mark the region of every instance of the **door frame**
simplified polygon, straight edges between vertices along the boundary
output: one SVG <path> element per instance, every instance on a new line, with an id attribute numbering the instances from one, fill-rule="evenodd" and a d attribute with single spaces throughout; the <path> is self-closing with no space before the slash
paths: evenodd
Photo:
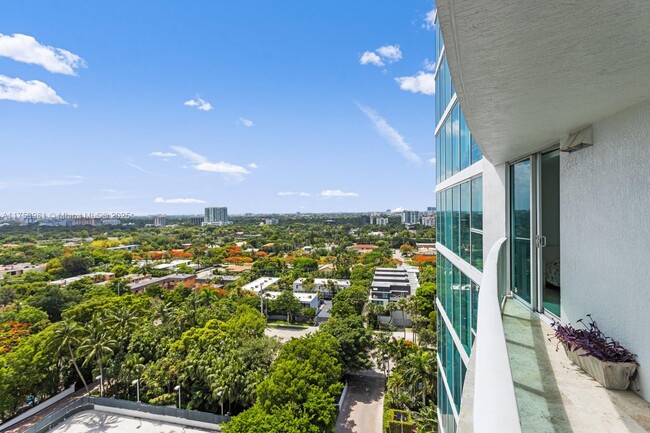
<path id="1" fill-rule="evenodd" d="M 510 245 L 508 249 L 508 282 L 510 291 L 516 299 L 528 306 L 534 311 L 555 317 L 551 312 L 545 311 L 544 304 L 544 288 L 543 255 L 541 251 L 542 215 L 542 194 L 541 190 L 542 182 L 542 172 L 541 168 L 542 156 L 555 151 L 559 152 L 559 145 L 555 144 L 538 152 L 533 153 L 507 163 L 507 197 L 506 204 L 507 208 L 506 215 L 508 237 Z M 512 258 L 512 236 L 513 232 L 512 209 L 513 192 L 512 183 L 512 167 L 516 164 L 529 159 L 531 169 L 530 178 L 530 248 L 531 298 L 530 303 L 512 292 L 512 271 L 513 267 Z"/>

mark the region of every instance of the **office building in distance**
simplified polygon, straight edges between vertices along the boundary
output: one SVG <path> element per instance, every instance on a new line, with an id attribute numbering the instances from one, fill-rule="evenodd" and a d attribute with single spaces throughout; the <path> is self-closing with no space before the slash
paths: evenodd
<path id="1" fill-rule="evenodd" d="M 420 212 L 418 211 L 404 210 L 401 214 L 401 220 L 402 224 L 408 225 L 419 224 L 420 222 Z"/>
<path id="2" fill-rule="evenodd" d="M 156 215 L 155 218 L 154 216 L 153 225 L 157 227 L 166 226 L 167 224 L 167 220 L 166 215 Z"/>
<path id="3" fill-rule="evenodd" d="M 227 207 L 210 207 L 205 209 L 204 220 L 202 225 L 226 225 L 231 223 L 228 220 L 228 214 Z"/>

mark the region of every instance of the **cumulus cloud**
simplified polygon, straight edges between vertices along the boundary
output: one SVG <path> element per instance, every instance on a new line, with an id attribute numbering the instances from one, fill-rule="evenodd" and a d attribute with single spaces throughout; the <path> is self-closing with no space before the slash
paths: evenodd
<path id="1" fill-rule="evenodd" d="M 413 76 L 398 77 L 394 78 L 402 90 L 409 91 L 415 93 L 421 93 L 427 95 L 434 95 L 435 91 L 435 78 L 434 74 L 424 72 L 420 71 L 417 75 Z"/>
<path id="2" fill-rule="evenodd" d="M 423 27 L 427 28 L 428 29 L 432 27 L 434 25 L 436 12 L 435 8 L 434 8 L 426 14 Z"/>
<path id="3" fill-rule="evenodd" d="M 359 194 L 354 192 L 347 192 L 337 189 L 335 190 L 325 190 L 320 193 L 321 196 L 326 197 L 355 197 L 359 196 Z"/>
<path id="4" fill-rule="evenodd" d="M 276 195 L 283 196 L 301 196 L 305 197 L 307 196 L 311 196 L 311 194 L 306 192 L 296 192 L 288 191 L 284 191 L 282 192 L 278 192 L 278 194 Z"/>
<path id="5" fill-rule="evenodd" d="M 384 66 L 384 64 L 381 59 L 376 53 L 368 51 L 365 51 L 361 56 L 359 61 L 361 65 L 372 64 L 379 67 Z"/>
<path id="6" fill-rule="evenodd" d="M 208 203 L 204 200 L 192 198 L 177 198 L 165 199 L 161 197 L 157 197 L 154 201 L 155 203 L 174 204 L 195 204 Z"/>
<path id="7" fill-rule="evenodd" d="M 221 161 L 222 162 L 211 162 L 206 157 L 195 152 L 185 147 L 177 146 L 172 146 L 173 151 L 174 150 L 191 162 L 191 167 L 196 170 L 223 174 L 228 177 L 238 180 L 243 180 L 243 175 L 250 174 L 250 172 L 245 167 Z"/>
<path id="8" fill-rule="evenodd" d="M 377 48 L 374 52 L 370 51 L 365 51 L 361 56 L 359 61 L 361 65 L 371 64 L 380 67 L 384 66 L 385 62 L 390 63 L 394 63 L 402 59 L 402 53 L 398 45 L 387 45 Z"/>
<path id="9" fill-rule="evenodd" d="M 382 58 L 386 60 L 390 63 L 394 63 L 402 59 L 402 53 L 398 45 L 384 45 L 386 46 L 379 47 L 376 51 Z"/>
<path id="10" fill-rule="evenodd" d="M 163 158 L 168 158 L 175 157 L 178 155 L 177 154 L 170 152 L 163 152 L 157 151 L 155 152 L 151 152 L 149 155 L 151 156 Z"/>
<path id="11" fill-rule="evenodd" d="M 21 102 L 51 104 L 67 104 L 67 102 L 57 95 L 55 91 L 46 84 L 40 81 L 34 80 L 25 81 L 19 78 L 11 78 L 0 74 L 0 100 L 7 100 Z"/>
<path id="12" fill-rule="evenodd" d="M 248 167 L 252 169 L 257 169 L 258 167 L 259 166 L 255 163 L 253 162 L 249 164 L 248 163 Z"/>
<path id="13" fill-rule="evenodd" d="M 86 66 L 84 60 L 79 56 L 69 51 L 41 44 L 34 37 L 22 34 L 4 35 L 0 33 L 0 57 L 7 57 L 19 62 L 38 65 L 53 73 L 57 73 L 69 75 L 76 75 L 75 69 Z"/>
<path id="14" fill-rule="evenodd" d="M 239 121 L 243 126 L 248 127 L 253 127 L 254 125 L 253 121 L 250 120 L 240 116 Z"/>
<path id="15" fill-rule="evenodd" d="M 197 97 L 196 98 L 185 101 L 184 104 L 186 106 L 195 107 L 202 111 L 209 111 L 213 109 L 213 106 L 208 102 L 201 98 Z"/>
<path id="16" fill-rule="evenodd" d="M 396 129 L 389 125 L 387 121 L 374 110 L 370 108 L 357 103 L 358 108 L 364 113 L 373 124 L 378 133 L 383 137 L 406 159 L 419 164 L 421 161 L 420 157 L 414 153 L 410 146 Z"/>
<path id="17" fill-rule="evenodd" d="M 436 162 L 436 157 L 434 157 L 428 160 L 428 162 L 432 164 L 435 164 Z"/>
<path id="18" fill-rule="evenodd" d="M 427 71 L 431 71 L 431 72 L 435 71 L 436 65 L 436 61 L 430 61 L 429 59 L 425 59 L 423 62 L 423 66 Z"/>

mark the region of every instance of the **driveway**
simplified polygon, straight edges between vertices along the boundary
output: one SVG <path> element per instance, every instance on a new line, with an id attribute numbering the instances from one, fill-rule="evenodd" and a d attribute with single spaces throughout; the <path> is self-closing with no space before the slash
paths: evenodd
<path id="1" fill-rule="evenodd" d="M 373 371 L 368 370 L 356 375 L 352 375 L 348 380 L 349 388 L 347 396 L 338 417 L 336 427 L 336 433 L 382 433 L 384 388 L 385 380 L 383 374 Z"/>
<path id="2" fill-rule="evenodd" d="M 272 337 L 276 337 L 283 343 L 288 341 L 292 338 L 300 338 L 317 331 L 319 327 L 282 327 L 278 326 L 276 327 L 267 327 L 264 332 L 266 336 Z"/>

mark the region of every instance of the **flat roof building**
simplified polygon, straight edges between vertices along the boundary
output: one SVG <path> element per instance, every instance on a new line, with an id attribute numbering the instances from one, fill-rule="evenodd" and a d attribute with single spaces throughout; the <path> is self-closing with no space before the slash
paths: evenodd
<path id="1" fill-rule="evenodd" d="M 254 292 L 258 294 L 266 290 L 271 286 L 277 283 L 277 281 L 280 279 L 276 277 L 261 277 L 241 287 L 244 290 L 249 290 Z"/>

